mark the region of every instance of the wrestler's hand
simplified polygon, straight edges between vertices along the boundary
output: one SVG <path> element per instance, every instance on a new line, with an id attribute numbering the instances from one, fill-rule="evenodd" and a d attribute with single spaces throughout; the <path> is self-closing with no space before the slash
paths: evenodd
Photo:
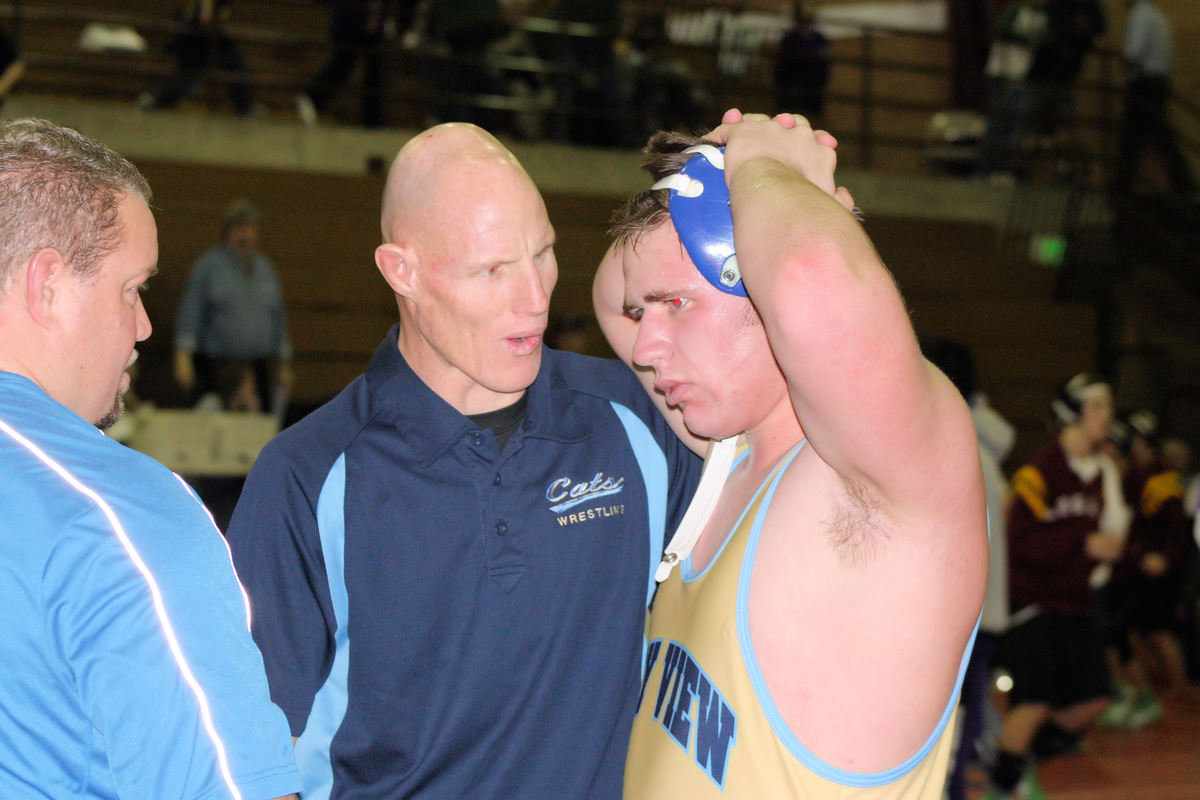
<path id="1" fill-rule="evenodd" d="M 791 117 L 791 127 L 760 115 L 746 115 L 741 122 L 727 126 L 725 149 L 725 173 L 727 182 L 731 182 L 738 171 L 743 165 L 757 158 L 771 158 L 791 168 L 832 197 L 836 194 L 837 188 L 834 177 L 836 165 L 836 151 L 820 140 L 804 117 Z"/>
<path id="2" fill-rule="evenodd" d="M 295 383 L 295 373 L 290 361 L 280 361 L 276 369 L 275 381 L 283 392 L 290 393 Z"/>
<path id="3" fill-rule="evenodd" d="M 704 138 L 723 144 L 727 141 L 728 127 L 746 120 L 757 121 L 773 119 L 786 129 L 792 129 L 802 122 L 808 124 L 807 119 L 800 115 L 785 113 L 778 114 L 773 117 L 758 113 L 744 114 L 739 109 L 731 108 L 724 112 L 721 125 L 706 134 Z M 819 142 L 835 149 L 838 145 L 837 139 L 827 131 L 817 129 L 814 133 Z"/>
<path id="4" fill-rule="evenodd" d="M 1089 557 L 1100 562 L 1113 563 L 1120 559 L 1124 549 L 1124 541 L 1119 537 L 1112 534 L 1101 532 L 1093 532 L 1084 539 L 1085 551 Z"/>
<path id="5" fill-rule="evenodd" d="M 1165 556 L 1157 552 L 1148 552 L 1142 557 L 1140 565 L 1141 570 L 1147 577 L 1160 577 L 1168 571 L 1169 563 Z"/>
<path id="6" fill-rule="evenodd" d="M 179 387 L 186 393 L 190 394 L 196 384 L 195 369 L 192 353 L 180 350 L 175 352 L 174 365 L 174 377 Z"/>
<path id="7" fill-rule="evenodd" d="M 722 117 L 722 124 L 703 137 L 719 144 L 726 144 L 733 126 L 746 122 L 760 123 L 772 120 L 785 130 L 790 130 L 802 127 L 812 129 L 807 119 L 800 115 L 781 113 L 771 117 L 758 113 L 745 114 L 738 109 L 732 108 L 725 111 Z M 845 186 L 837 186 L 830 194 L 846 209 L 861 219 L 863 214 L 856 207 L 853 197 Z M 836 137 L 825 130 L 816 130 L 811 133 L 817 143 L 836 151 L 838 144 Z M 822 186 L 827 191 L 828 187 Z"/>

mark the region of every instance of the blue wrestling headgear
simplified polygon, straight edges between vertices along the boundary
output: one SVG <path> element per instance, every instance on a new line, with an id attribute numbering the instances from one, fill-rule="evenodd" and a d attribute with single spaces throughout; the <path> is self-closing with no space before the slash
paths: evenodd
<path id="1" fill-rule="evenodd" d="M 741 277 L 734 246 L 733 223 L 729 205 L 729 194 L 724 175 L 724 149 L 705 144 L 687 148 L 683 153 L 695 153 L 678 173 L 665 177 L 654 184 L 652 189 L 668 189 L 670 193 L 669 212 L 678 236 L 686 251 L 704 278 L 721 291 L 743 297 L 747 296 Z"/>

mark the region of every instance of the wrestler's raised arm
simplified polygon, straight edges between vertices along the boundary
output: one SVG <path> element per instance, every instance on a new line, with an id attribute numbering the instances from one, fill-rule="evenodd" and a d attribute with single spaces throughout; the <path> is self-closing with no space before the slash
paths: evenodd
<path id="1" fill-rule="evenodd" d="M 786 378 L 794 407 L 812 447 L 841 477 L 871 490 L 894 514 L 924 513 L 983 535 L 984 521 L 972 512 L 982 506 L 975 436 L 967 407 L 944 375 L 921 356 L 909 318 L 895 283 L 859 223 L 834 197 L 836 155 L 804 121 L 790 130 L 770 120 L 748 119 L 718 130 L 727 133 L 725 164 L 739 265 L 747 293 L 761 316 L 774 354 Z M 930 535 L 943 535 L 947 529 L 929 525 Z"/>

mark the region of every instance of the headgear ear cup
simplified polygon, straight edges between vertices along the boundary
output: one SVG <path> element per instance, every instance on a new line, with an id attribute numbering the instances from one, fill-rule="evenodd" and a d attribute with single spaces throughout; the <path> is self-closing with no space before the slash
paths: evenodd
<path id="1" fill-rule="evenodd" d="M 711 145 L 698 145 L 687 149 L 683 153 L 695 153 L 679 172 L 655 183 L 652 189 L 668 189 L 670 193 L 669 211 L 679 239 L 696 267 L 709 283 L 724 292 L 743 297 L 747 296 L 738 267 L 733 235 L 733 223 L 729 205 L 729 195 L 724 174 L 724 150 Z"/>
<path id="2" fill-rule="evenodd" d="M 1074 376 L 1061 386 L 1057 398 L 1051 402 L 1051 409 L 1057 422 L 1064 427 L 1078 423 L 1081 417 L 1084 399 L 1092 392 L 1099 389 L 1108 390 L 1108 385 L 1106 381 L 1098 376 L 1088 373 L 1081 373 Z"/>

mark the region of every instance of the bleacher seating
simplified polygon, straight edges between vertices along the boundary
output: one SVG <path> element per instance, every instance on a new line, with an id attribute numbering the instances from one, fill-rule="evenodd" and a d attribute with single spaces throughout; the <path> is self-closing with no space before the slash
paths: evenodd
<path id="1" fill-rule="evenodd" d="M 394 300 L 375 270 L 371 254 L 378 241 L 378 207 L 382 178 L 377 174 L 251 167 L 231 161 L 223 165 L 199 164 L 182 152 L 176 161 L 157 150 L 154 158 L 135 157 L 155 187 L 162 270 L 146 300 L 157 332 L 142 348 L 144 393 L 170 402 L 169 358 L 175 305 L 193 258 L 216 241 L 221 210 L 232 196 L 251 196 L 264 210 L 263 247 L 278 265 L 292 322 L 297 361 L 296 400 L 310 404 L 332 395 L 362 368 L 383 332 L 396 319 Z M 1101 336 L 1114 321 L 1093 304 L 1061 298 L 1054 269 L 1030 264 L 1021 250 L 1002 249 L 994 223 L 941 218 L 918 196 L 893 202 L 889 214 L 869 216 L 867 227 L 906 295 L 918 333 L 958 337 L 976 350 L 983 389 L 1020 430 L 1014 462 L 1042 438 L 1047 399 L 1064 376 L 1080 370 L 1100 368 Z M 69 0 L 62 4 L 23 4 L 22 38 L 30 43 L 30 70 L 21 90 L 120 106 L 134 132 L 142 125 L 131 100 L 171 68 L 161 49 L 171 31 L 168 8 L 152 0 L 130 0 L 117 8 L 99 0 Z M 851 40 L 836 44 L 846 65 L 835 72 L 828 126 L 842 135 L 842 163 L 859 168 L 868 153 L 874 170 L 919 172 L 928 116 L 945 94 L 945 43 L 897 36 L 875 42 L 872 97 L 886 101 L 864 107 L 861 96 L 863 43 Z M 308 0 L 239 0 L 232 31 L 254 43 L 244 54 L 276 122 L 296 125 L 297 149 L 333 151 L 353 133 L 336 125 L 305 131 L 290 116 L 291 93 L 319 66 L 326 52 L 324 7 Z M 555 300 L 557 315 L 589 314 L 591 273 L 606 247 L 605 222 L 620 193 L 559 184 L 543 190 L 558 233 L 561 275 Z M 135 21 L 151 46 L 147 54 L 88 55 L 76 47 L 83 20 Z M 389 106 L 388 125 L 413 128 L 423 123 L 420 79 L 397 65 L 391 89 L 411 101 Z M 715 94 L 714 103 L 766 108 L 765 85 L 749 79 Z M 182 115 L 225 114 L 223 92 L 209 85 Z M 539 168 L 590 159 L 589 151 L 554 145 Z M 1113 362 L 1129 375 L 1147 373 L 1133 359 L 1139 342 L 1123 339 Z M 247 131 L 232 124 L 207 127 L 205 132 L 232 142 Z M 1178 342 L 1196 342 L 1194 327 L 1164 344 L 1172 352 L 1188 352 Z M 680 52 L 703 68 L 708 50 L 681 48 Z M 1169 375 L 1185 387 L 1200 368 L 1188 368 L 1186 375 Z M 983 183 L 970 189 L 982 197 L 996 195 L 997 190 Z M 521 158 L 534 162 L 536 150 L 526 145 Z M 0 3 L 0 22 L 15 7 Z M 1190 356 L 1168 362 L 1192 366 Z"/>

